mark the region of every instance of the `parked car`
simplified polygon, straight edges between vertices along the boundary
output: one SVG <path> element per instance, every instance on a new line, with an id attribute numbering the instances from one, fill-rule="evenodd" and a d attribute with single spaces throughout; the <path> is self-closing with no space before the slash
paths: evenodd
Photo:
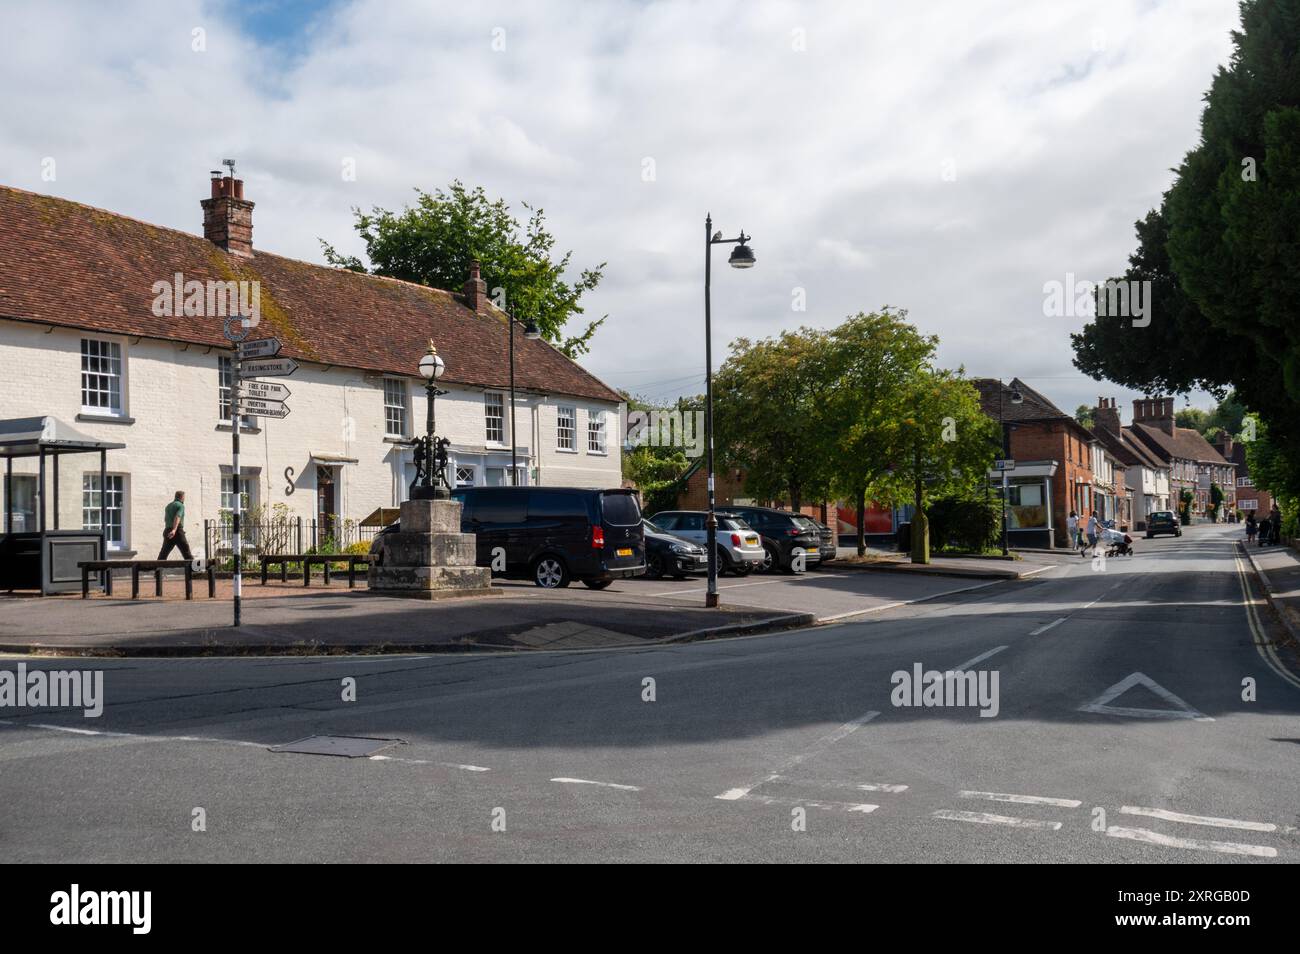
<path id="1" fill-rule="evenodd" d="M 831 527 L 814 518 L 810 518 L 820 531 L 820 559 L 814 566 L 824 566 L 833 561 L 837 558 L 838 540 L 838 535 Z"/>
<path id="2" fill-rule="evenodd" d="M 656 579 L 668 575 L 681 580 L 689 573 L 706 572 L 708 567 L 707 552 L 705 548 L 686 539 L 668 533 L 650 520 L 643 520 L 646 555 L 646 577 Z"/>
<path id="3" fill-rule="evenodd" d="M 794 572 L 796 568 L 796 555 L 803 553 L 805 569 L 821 560 L 821 531 L 812 519 L 804 515 L 772 508 L 741 506 L 731 506 L 730 511 L 738 515 L 759 534 L 765 553 L 761 569 L 765 572 Z"/>
<path id="4" fill-rule="evenodd" d="M 462 503 L 461 532 L 476 534 L 476 564 L 506 576 L 527 577 L 543 588 L 564 587 L 576 579 L 593 589 L 604 589 L 615 579 L 636 576 L 645 572 L 645 545 L 641 513 L 634 491 L 622 489 L 599 490 L 557 487 L 474 487 L 454 489 L 451 496 Z M 400 523 L 394 523 L 383 532 L 400 530 Z M 504 570 L 494 556 L 504 557 Z"/>
<path id="5" fill-rule="evenodd" d="M 1150 539 L 1159 534 L 1171 534 L 1177 537 L 1181 537 L 1181 526 L 1175 513 L 1171 511 L 1156 511 L 1149 514 L 1146 521 L 1146 538 Z"/>
<path id="6" fill-rule="evenodd" d="M 716 540 L 719 572 L 743 576 L 763 564 L 764 552 L 759 535 L 739 516 L 729 511 L 714 511 L 718 522 Z M 706 511 L 664 511 L 654 515 L 652 521 L 664 531 L 692 542 L 703 547 L 707 547 Z"/>

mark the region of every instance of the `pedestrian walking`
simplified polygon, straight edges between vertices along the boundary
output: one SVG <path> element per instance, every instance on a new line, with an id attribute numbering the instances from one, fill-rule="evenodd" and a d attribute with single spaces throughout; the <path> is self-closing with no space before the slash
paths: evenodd
<path id="1" fill-rule="evenodd" d="M 1279 508 L 1275 504 L 1272 509 L 1270 516 L 1270 542 L 1275 545 L 1280 544 L 1281 540 L 1281 536 L 1282 516 Z"/>
<path id="2" fill-rule="evenodd" d="M 184 491 L 177 490 L 173 501 L 166 505 L 162 546 L 157 559 L 166 560 L 173 547 L 178 548 L 182 557 L 189 562 L 193 559 L 184 530 L 185 507 L 184 503 L 185 495 Z"/>
<path id="3" fill-rule="evenodd" d="M 1080 548 L 1079 527 L 1079 520 L 1076 512 L 1071 509 L 1067 521 L 1067 528 L 1070 547 L 1076 549 Z"/>
<path id="4" fill-rule="evenodd" d="M 1096 550 L 1100 528 L 1100 522 L 1097 512 L 1093 509 L 1087 524 L 1087 534 L 1088 544 L 1093 551 L 1094 557 L 1096 554 Z"/>
<path id="5" fill-rule="evenodd" d="M 1262 547 L 1267 545 L 1269 541 L 1270 527 L 1270 516 L 1266 515 L 1259 521 L 1258 538 L 1258 546 Z"/>
<path id="6" fill-rule="evenodd" d="M 1253 512 L 1246 516 L 1245 526 L 1248 544 L 1254 543 L 1259 527 Z"/>

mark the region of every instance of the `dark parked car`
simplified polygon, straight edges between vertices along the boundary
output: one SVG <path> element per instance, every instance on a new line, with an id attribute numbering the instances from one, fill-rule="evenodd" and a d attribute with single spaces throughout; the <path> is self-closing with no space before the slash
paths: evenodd
<path id="1" fill-rule="evenodd" d="M 601 490 L 555 487 L 476 487 L 453 490 L 452 497 L 463 504 L 461 532 L 476 534 L 476 564 L 507 576 L 527 576 L 544 588 L 564 587 L 576 579 L 593 589 L 606 588 L 614 579 L 639 575 L 645 571 L 645 546 L 640 509 L 634 491 L 619 489 Z M 386 530 L 400 530 L 400 524 L 395 524 Z"/>
<path id="2" fill-rule="evenodd" d="M 824 566 L 836 559 L 838 544 L 837 533 L 829 526 L 814 518 L 810 518 L 820 531 L 820 559 L 814 566 Z"/>
<path id="3" fill-rule="evenodd" d="M 643 521 L 646 557 L 646 577 L 657 579 L 667 575 L 680 580 L 690 573 L 707 571 L 708 563 L 706 549 L 690 541 L 668 533 L 649 520 Z"/>
<path id="4" fill-rule="evenodd" d="M 805 568 L 819 562 L 821 557 L 821 531 L 812 519 L 804 515 L 771 508 L 732 505 L 728 509 L 739 516 L 760 535 L 765 554 L 762 566 L 763 572 L 794 572 L 796 568 L 796 555 L 803 554 Z"/>
<path id="5" fill-rule="evenodd" d="M 1150 539 L 1159 534 L 1171 534 L 1177 537 L 1181 537 L 1181 528 L 1176 514 L 1171 511 L 1156 511 L 1149 514 L 1146 521 L 1146 538 Z"/>

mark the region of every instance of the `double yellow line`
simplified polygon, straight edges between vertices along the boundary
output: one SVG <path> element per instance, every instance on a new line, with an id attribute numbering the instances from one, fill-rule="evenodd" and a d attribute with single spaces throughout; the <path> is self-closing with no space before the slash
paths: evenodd
<path id="1" fill-rule="evenodd" d="M 1249 625 L 1252 632 L 1254 645 L 1263 660 L 1272 669 L 1282 678 L 1297 688 L 1300 688 L 1300 679 L 1284 664 L 1272 642 L 1268 638 L 1259 617 L 1257 606 L 1259 602 L 1252 589 L 1247 568 L 1234 542 L 1234 558 L 1237 568 Z"/>

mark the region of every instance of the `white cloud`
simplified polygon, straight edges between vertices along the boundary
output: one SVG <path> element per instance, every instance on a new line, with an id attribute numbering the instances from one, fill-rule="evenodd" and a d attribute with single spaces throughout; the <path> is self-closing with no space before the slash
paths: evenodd
<path id="1" fill-rule="evenodd" d="M 1132 223 L 1158 202 L 1173 167 L 1195 142 L 1202 93 L 1227 52 L 1238 12 L 1234 0 L 1017 2 L 857 3 L 439 3 L 368 0 L 337 4 L 285 58 L 283 45 L 246 35 L 227 3 L 40 4 L 9 12 L 1 45 L 0 182 L 88 202 L 161 224 L 198 231 L 207 171 L 228 155 L 239 159 L 262 248 L 318 262 L 317 235 L 356 253 L 350 207 L 395 206 L 458 177 L 510 200 L 542 206 L 577 266 L 608 261 L 606 281 L 589 299 L 589 315 L 611 314 L 587 363 L 605 379 L 638 390 L 694 388 L 702 381 L 702 231 L 706 211 L 725 233 L 752 232 L 758 268 L 714 273 L 715 356 L 737 335 L 763 336 L 800 323 L 831 325 L 850 313 L 884 304 L 906 307 L 921 329 L 941 335 L 943 360 L 977 374 L 1020 375 L 1068 408 L 1119 388 L 1089 383 L 1071 369 L 1068 335 L 1081 321 L 1042 318 L 1042 283 L 1070 272 L 1103 278 L 1122 269 L 1133 242 Z M 793 286 L 808 288 L 808 312 L 789 310 Z M 58 159 L 58 181 L 39 179 L 44 156 Z M 339 175 L 344 157 L 357 159 L 356 182 Z M 206 29 L 206 52 L 191 50 L 193 28 Z M 642 181 L 644 158 L 655 160 L 656 180 Z M 493 51 L 493 29 L 504 28 L 505 50 Z M 807 48 L 793 49 L 794 29 L 802 29 Z"/>

